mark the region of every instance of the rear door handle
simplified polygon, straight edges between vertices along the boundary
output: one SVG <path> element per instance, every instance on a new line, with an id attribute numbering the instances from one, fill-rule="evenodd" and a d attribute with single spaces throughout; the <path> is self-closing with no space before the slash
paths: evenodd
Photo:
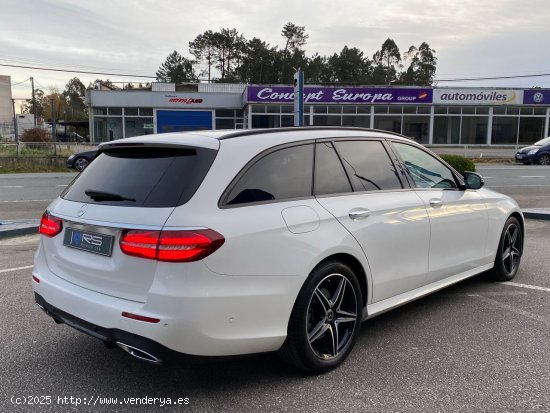
<path id="1" fill-rule="evenodd" d="M 362 219 L 368 217 L 371 213 L 372 212 L 368 209 L 364 208 L 355 208 L 351 210 L 350 210 L 348 215 L 350 219 L 355 220 Z"/>
<path id="2" fill-rule="evenodd" d="M 430 202 L 430 206 L 434 208 L 438 208 L 442 206 L 443 205 L 443 201 L 440 199 L 430 199 L 429 204 Z"/>

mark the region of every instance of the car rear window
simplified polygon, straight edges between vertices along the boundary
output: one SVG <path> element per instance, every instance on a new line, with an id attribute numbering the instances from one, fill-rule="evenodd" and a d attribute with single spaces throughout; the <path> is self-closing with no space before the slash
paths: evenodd
<path id="1" fill-rule="evenodd" d="M 142 148 L 123 148 L 106 150 L 98 155 L 93 161 L 63 193 L 62 198 L 70 201 L 130 207 L 174 207 L 186 203 L 193 195 L 200 185 L 214 160 L 217 151 L 204 148 L 166 148 L 144 147 Z"/>

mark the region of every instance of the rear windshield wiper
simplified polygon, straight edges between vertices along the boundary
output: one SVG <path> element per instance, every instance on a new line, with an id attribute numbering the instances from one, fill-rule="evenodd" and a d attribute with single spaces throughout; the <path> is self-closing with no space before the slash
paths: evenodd
<path id="1" fill-rule="evenodd" d="M 136 199 L 123 196 L 118 194 L 101 191 L 93 190 L 89 189 L 84 191 L 86 195 L 95 201 L 99 202 L 104 201 L 127 201 L 136 202 Z"/>

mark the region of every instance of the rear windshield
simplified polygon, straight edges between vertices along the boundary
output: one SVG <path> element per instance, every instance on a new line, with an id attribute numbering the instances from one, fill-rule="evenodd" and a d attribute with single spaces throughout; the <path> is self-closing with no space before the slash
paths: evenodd
<path id="1" fill-rule="evenodd" d="M 200 185 L 214 160 L 217 151 L 204 148 L 157 148 L 123 148 L 106 150 L 96 157 L 93 161 L 63 193 L 62 198 L 70 201 L 132 207 L 174 207 L 186 203 L 193 195 Z"/>

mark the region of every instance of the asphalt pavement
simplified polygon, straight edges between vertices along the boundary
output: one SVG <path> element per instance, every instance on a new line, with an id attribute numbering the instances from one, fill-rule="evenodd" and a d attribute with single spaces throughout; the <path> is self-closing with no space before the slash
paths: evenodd
<path id="1" fill-rule="evenodd" d="M 119 349 L 108 350 L 101 342 L 63 325 L 57 325 L 34 305 L 31 287 L 32 258 L 38 241 L 38 235 L 0 240 L 0 399 L 0 412 L 140 411 L 179 412 L 272 412 L 549 412 L 550 408 L 550 258 L 548 252 L 548 237 L 550 222 L 528 220 L 525 252 L 519 272 L 512 283 L 491 283 L 479 276 L 368 321 L 363 325 L 357 345 L 349 358 L 340 368 L 321 376 L 304 375 L 285 365 L 273 353 L 210 364 L 159 367 L 134 360 Z M 42 405 L 16 404 L 29 401 L 29 395 Z M 172 405 L 179 397 L 182 405 Z M 105 406 L 107 401 L 116 405 Z"/>

